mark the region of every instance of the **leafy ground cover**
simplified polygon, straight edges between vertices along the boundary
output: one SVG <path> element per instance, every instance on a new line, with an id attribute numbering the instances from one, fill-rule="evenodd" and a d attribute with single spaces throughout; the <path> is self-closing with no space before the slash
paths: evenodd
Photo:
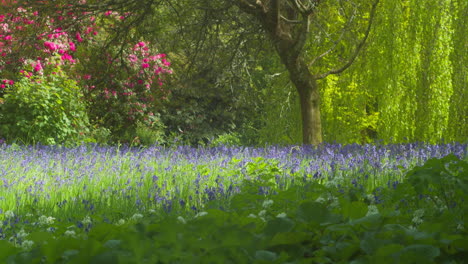
<path id="1" fill-rule="evenodd" d="M 5 263 L 463 263 L 468 254 L 467 216 L 468 181 L 467 144 L 430 145 L 413 143 L 404 145 L 323 145 L 319 147 L 269 147 L 265 148 L 233 147 L 199 148 L 181 147 L 171 148 L 155 147 L 145 148 L 82 146 L 77 148 L 5 145 L 0 145 L 0 262 Z"/>

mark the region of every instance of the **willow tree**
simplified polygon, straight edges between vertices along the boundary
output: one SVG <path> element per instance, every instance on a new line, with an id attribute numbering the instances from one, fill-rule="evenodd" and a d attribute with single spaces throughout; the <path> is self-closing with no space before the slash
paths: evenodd
<path id="1" fill-rule="evenodd" d="M 275 48 L 275 49 L 289 73 L 291 81 L 295 86 L 300 98 L 302 125 L 303 143 L 316 145 L 322 143 L 322 128 L 320 112 L 320 95 L 317 80 L 324 78 L 331 74 L 338 74 L 350 67 L 358 55 L 368 37 L 379 0 L 377 0 L 373 3 L 371 8 L 368 26 L 363 38 L 355 48 L 355 50 L 349 58 L 346 63 L 335 68 L 322 73 L 313 73 L 310 68 L 310 61 L 307 61 L 304 52 L 304 48 L 312 33 L 310 27 L 316 11 L 320 5 L 320 0 L 239 0 L 235 2 L 241 10 L 256 18 L 261 27 L 268 36 Z M 336 45 L 325 52 L 311 61 L 315 61 L 325 56 L 334 50 Z"/>

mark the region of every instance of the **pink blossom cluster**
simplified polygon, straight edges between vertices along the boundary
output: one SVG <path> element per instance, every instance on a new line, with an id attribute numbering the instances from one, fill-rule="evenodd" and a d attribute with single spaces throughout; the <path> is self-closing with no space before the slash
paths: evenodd
<path id="1" fill-rule="evenodd" d="M 4 89 L 5 88 L 8 86 L 10 86 L 14 84 L 14 81 L 13 80 L 3 79 L 0 83 L 0 88 Z"/>
<path id="2" fill-rule="evenodd" d="M 100 69 L 94 68 L 89 71 L 74 67 L 82 60 L 88 61 L 91 57 L 83 52 L 76 58 L 79 47 L 92 47 L 100 45 L 94 38 L 101 31 L 105 32 L 106 29 L 99 26 L 96 17 L 91 15 L 87 21 L 80 21 L 75 28 L 65 30 L 62 26 L 68 24 L 72 24 L 77 18 L 76 14 L 59 12 L 56 17 L 41 17 L 40 13 L 28 7 L 19 7 L 6 14 L 0 14 L 0 71 L 9 72 L 10 77 L 0 84 L 1 89 L 15 84 L 14 80 L 24 76 L 30 78 L 35 75 L 53 74 L 48 68 L 55 69 L 59 67 L 65 70 L 70 77 L 76 80 L 89 91 L 98 92 L 100 99 L 113 100 L 123 97 L 133 106 L 129 111 L 129 115 L 146 113 L 147 106 L 146 102 L 154 101 L 152 89 L 157 88 L 162 92 L 163 76 L 172 73 L 165 54 L 154 54 L 148 42 L 141 41 L 127 49 L 127 55 L 123 62 L 109 55 L 108 63 L 117 72 L 105 77 L 112 80 L 102 85 L 103 74 Z M 108 11 L 101 14 L 103 18 L 116 20 L 112 23 L 118 23 L 131 15 L 130 13 L 120 14 L 114 11 Z M 124 74 L 119 73 L 122 69 L 124 64 L 130 67 L 131 71 Z M 10 4 L 16 1 L 1 0 L 3 5 Z M 30 36 L 35 34 L 35 41 L 24 36 Z M 89 97 L 88 100 L 101 100 L 95 97 Z M 23 51 L 22 47 L 29 47 L 28 52 Z M 84 4 L 86 0 L 80 0 L 79 3 Z M 123 75 L 126 79 L 121 79 Z"/>

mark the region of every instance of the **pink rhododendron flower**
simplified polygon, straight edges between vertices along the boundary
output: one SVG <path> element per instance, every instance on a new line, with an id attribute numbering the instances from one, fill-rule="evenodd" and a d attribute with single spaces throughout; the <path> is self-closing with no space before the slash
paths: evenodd
<path id="1" fill-rule="evenodd" d="M 78 33 L 77 32 L 75 36 L 77 40 L 77 41 L 81 43 L 83 40 L 79 32 Z"/>
<path id="2" fill-rule="evenodd" d="M 57 45 L 55 43 L 46 41 L 45 43 L 44 41 L 44 47 L 51 51 L 55 51 L 57 49 Z"/>
<path id="3" fill-rule="evenodd" d="M 35 72 L 38 72 L 42 70 L 43 68 L 43 67 L 40 61 L 37 61 L 34 66 L 33 69 Z"/>
<path id="4" fill-rule="evenodd" d="M 69 54 L 66 53 L 62 55 L 61 58 L 63 60 L 67 60 L 71 62 L 74 62 L 73 57 Z"/>
<path id="5" fill-rule="evenodd" d="M 148 68 L 151 66 L 147 63 L 142 63 L 142 65 L 141 65 L 143 69 Z"/>
<path id="6" fill-rule="evenodd" d="M 76 51 L 76 47 L 75 43 L 71 42 L 69 42 L 69 47 L 71 51 Z"/>

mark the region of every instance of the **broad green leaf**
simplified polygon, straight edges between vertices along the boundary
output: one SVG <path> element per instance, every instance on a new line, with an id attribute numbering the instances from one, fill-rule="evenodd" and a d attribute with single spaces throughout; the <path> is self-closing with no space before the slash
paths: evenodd
<path id="1" fill-rule="evenodd" d="M 5 240 L 0 240 L 0 260 L 5 260 L 7 257 L 12 255 L 19 251 L 19 249 L 18 249 L 12 245 L 12 244 Z"/>
<path id="2" fill-rule="evenodd" d="M 426 261 L 432 260 L 438 256 L 440 255 L 440 249 L 431 245 L 415 244 L 406 247 L 399 252 L 398 254 L 401 260 L 406 262 L 411 261 L 417 261 L 418 263 L 422 263 Z"/>
<path id="3" fill-rule="evenodd" d="M 268 221 L 268 222 L 264 230 L 264 233 L 268 236 L 273 236 L 278 233 L 283 232 L 289 232 L 294 228 L 295 224 L 293 221 L 287 218 L 275 218 L 273 219 Z"/>
<path id="4" fill-rule="evenodd" d="M 274 261 L 277 259 L 277 254 L 274 252 L 263 250 L 259 250 L 255 252 L 255 259 L 257 260 L 273 262 Z"/>
<path id="5" fill-rule="evenodd" d="M 302 220 L 311 223 L 316 224 L 320 224 L 325 223 L 328 219 L 330 215 L 329 211 L 325 205 L 317 202 L 311 201 L 307 201 L 302 203 L 301 203 L 297 211 L 297 217 Z"/>
<path id="6" fill-rule="evenodd" d="M 341 203 L 342 212 L 343 216 L 348 218 L 351 219 L 357 219 L 366 216 L 368 210 L 368 206 L 364 203 L 359 201 L 350 202 L 349 200 L 343 199 L 339 202 Z"/>

